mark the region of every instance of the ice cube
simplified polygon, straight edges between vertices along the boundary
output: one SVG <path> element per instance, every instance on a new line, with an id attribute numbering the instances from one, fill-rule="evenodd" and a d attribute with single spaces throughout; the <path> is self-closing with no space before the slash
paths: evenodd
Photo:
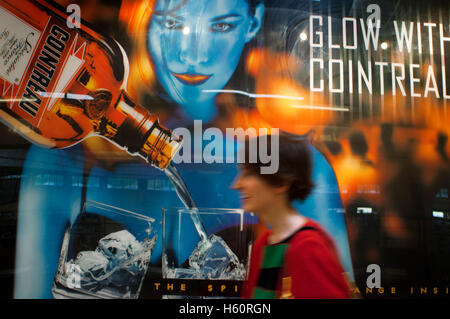
<path id="1" fill-rule="evenodd" d="M 123 230 L 116 232 L 112 233 L 100 239 L 97 249 L 98 252 L 103 253 L 105 257 L 109 259 L 110 263 L 108 267 L 109 270 L 120 265 L 129 261 L 132 257 L 141 253 L 143 249 L 142 243 L 141 245 L 132 234 L 125 230 Z"/>
<path id="2" fill-rule="evenodd" d="M 105 279 L 108 265 L 109 261 L 104 255 L 96 251 L 82 251 L 76 257 L 75 261 L 69 261 L 66 267 L 66 275 L 68 279 L 79 283 L 77 288 L 82 288 L 90 290 L 100 288 L 99 284 Z"/>
<path id="3" fill-rule="evenodd" d="M 74 264 L 77 264 L 83 272 L 88 272 L 92 274 L 94 278 L 102 275 L 106 272 L 106 268 L 108 263 L 108 259 L 101 253 L 96 251 L 83 251 L 78 254 Z"/>
<path id="4" fill-rule="evenodd" d="M 189 258 L 189 264 L 192 269 L 202 274 L 202 277 L 208 279 L 225 279 L 242 280 L 245 276 L 245 268 L 239 261 L 237 257 L 222 238 L 212 234 L 207 241 L 200 241 L 196 248 L 194 250 Z"/>

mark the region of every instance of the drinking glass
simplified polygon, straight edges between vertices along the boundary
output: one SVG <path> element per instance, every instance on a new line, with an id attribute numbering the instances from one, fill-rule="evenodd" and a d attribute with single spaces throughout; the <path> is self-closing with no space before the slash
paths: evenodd
<path id="1" fill-rule="evenodd" d="M 215 281 L 220 281 L 222 286 L 226 286 L 226 282 L 241 282 L 246 279 L 247 267 L 251 247 L 254 237 L 254 226 L 257 221 L 256 216 L 251 213 L 247 213 L 240 209 L 212 208 L 163 208 L 163 237 L 162 274 L 164 279 L 168 280 L 183 281 L 188 280 L 189 286 L 193 288 L 183 294 L 194 295 L 205 294 L 212 295 L 216 292 L 219 297 L 224 291 L 213 289 Z M 237 289 L 228 289 L 227 293 L 231 293 L 231 297 L 238 294 Z M 197 280 L 197 285 L 192 283 Z"/>
<path id="2" fill-rule="evenodd" d="M 133 299 L 138 298 L 149 263 L 156 238 L 152 230 L 153 219 L 138 213 L 94 201 L 89 200 L 84 203 L 83 209 L 72 227 L 67 228 L 64 237 L 61 250 L 57 272 L 54 279 L 52 290 L 54 297 L 58 299 L 77 298 L 85 299 L 98 298 L 114 298 Z"/>

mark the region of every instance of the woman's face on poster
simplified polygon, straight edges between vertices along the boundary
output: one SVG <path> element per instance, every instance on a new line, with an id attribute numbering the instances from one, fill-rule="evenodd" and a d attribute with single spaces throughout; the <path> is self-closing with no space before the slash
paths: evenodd
<path id="1" fill-rule="evenodd" d="M 192 105 L 204 103 L 213 99 L 217 93 L 207 92 L 213 90 L 222 90 L 230 79 L 236 68 L 245 45 L 254 37 L 259 30 L 264 9 L 262 4 L 257 7 L 254 16 L 249 11 L 249 3 L 245 0 L 158 0 L 155 5 L 149 31 L 148 45 L 157 78 L 171 98 L 180 105 Z"/>

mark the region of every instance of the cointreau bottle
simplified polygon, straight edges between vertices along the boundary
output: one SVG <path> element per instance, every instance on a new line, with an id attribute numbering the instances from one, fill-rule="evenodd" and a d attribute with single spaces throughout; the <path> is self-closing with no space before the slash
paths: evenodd
<path id="1" fill-rule="evenodd" d="M 131 101 L 125 91 L 128 74 L 128 60 L 124 51 L 117 42 L 103 37 L 84 24 L 79 28 L 70 28 L 67 24 L 67 14 L 62 10 L 41 0 L 0 0 L 0 120 L 34 143 L 47 148 L 63 148 L 71 146 L 90 136 L 98 135 L 106 138 L 131 154 L 140 156 L 161 169 L 165 169 L 181 145 L 181 140 L 160 124 L 156 116 Z"/>

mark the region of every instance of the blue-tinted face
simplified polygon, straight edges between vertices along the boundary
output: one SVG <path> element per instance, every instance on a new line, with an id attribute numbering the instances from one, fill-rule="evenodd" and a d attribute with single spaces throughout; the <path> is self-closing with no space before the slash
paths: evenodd
<path id="1" fill-rule="evenodd" d="M 245 43 L 251 40 L 257 32 L 261 21 L 250 15 L 247 0 L 158 0 L 155 6 L 149 32 L 149 48 L 157 78 L 172 99 L 183 107 L 187 114 L 196 119 L 208 119 L 215 111 L 213 101 L 216 94 L 205 92 L 205 90 L 222 90 L 235 70 L 243 50 Z"/>

